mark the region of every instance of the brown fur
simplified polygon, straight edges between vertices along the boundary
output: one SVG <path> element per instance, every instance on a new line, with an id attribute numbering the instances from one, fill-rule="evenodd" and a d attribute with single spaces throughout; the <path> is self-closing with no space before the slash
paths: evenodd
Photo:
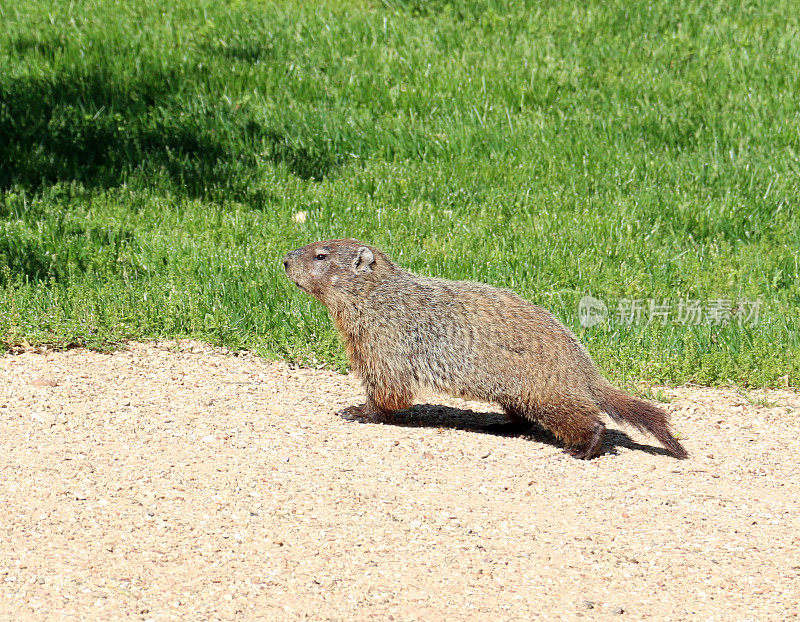
<path id="1" fill-rule="evenodd" d="M 391 413 L 409 407 L 420 390 L 432 390 L 461 397 L 499 403 L 513 422 L 536 421 L 550 429 L 576 457 L 589 459 L 600 453 L 605 427 L 600 418 L 602 412 L 654 435 L 677 458 L 687 457 L 686 451 L 669 431 L 667 412 L 612 387 L 602 377 L 577 338 L 548 311 L 525 300 L 510 291 L 478 283 L 423 277 L 403 270 L 381 252 L 354 239 L 320 241 L 291 252 L 283 258 L 288 277 L 327 306 L 343 339 L 352 369 L 361 376 L 367 395 L 366 403 L 339 413 L 348 418 L 373 421 L 385 420 Z"/>

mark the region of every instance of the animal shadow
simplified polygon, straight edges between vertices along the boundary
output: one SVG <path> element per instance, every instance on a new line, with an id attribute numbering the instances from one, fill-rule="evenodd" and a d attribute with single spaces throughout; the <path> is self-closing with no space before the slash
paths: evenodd
<path id="1" fill-rule="evenodd" d="M 508 421 L 503 414 L 495 412 L 480 412 L 430 404 L 419 404 L 395 414 L 388 424 L 409 427 L 450 428 L 498 436 L 521 437 L 563 449 L 563 443 L 548 430 L 536 423 L 521 427 Z M 636 442 L 627 433 L 614 429 L 607 429 L 602 448 L 601 454 L 609 453 L 617 456 L 619 448 L 642 451 L 649 454 L 669 456 L 668 451 L 663 448 Z"/>

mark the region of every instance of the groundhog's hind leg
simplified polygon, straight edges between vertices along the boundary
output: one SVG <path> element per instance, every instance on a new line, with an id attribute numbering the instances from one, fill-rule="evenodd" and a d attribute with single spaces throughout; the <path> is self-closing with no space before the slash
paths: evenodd
<path id="1" fill-rule="evenodd" d="M 583 459 L 591 459 L 600 454 L 605 433 L 605 427 L 600 418 L 601 411 L 596 405 L 564 402 L 556 404 L 550 404 L 533 408 L 520 409 L 526 416 L 539 422 L 550 430 L 566 444 L 565 451 L 576 458 Z"/>
<path id="2" fill-rule="evenodd" d="M 599 455 L 601 451 L 606 428 L 603 423 L 598 420 L 592 423 L 586 434 L 582 439 L 579 445 L 566 447 L 565 451 L 575 458 L 587 460 L 595 457 Z"/>

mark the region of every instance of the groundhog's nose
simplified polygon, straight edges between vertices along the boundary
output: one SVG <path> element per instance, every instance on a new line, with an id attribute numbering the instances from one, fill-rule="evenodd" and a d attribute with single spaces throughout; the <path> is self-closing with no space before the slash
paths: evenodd
<path id="1" fill-rule="evenodd" d="M 297 250 L 287 252 L 283 258 L 283 263 L 285 270 L 288 270 L 289 264 L 300 252 Z"/>

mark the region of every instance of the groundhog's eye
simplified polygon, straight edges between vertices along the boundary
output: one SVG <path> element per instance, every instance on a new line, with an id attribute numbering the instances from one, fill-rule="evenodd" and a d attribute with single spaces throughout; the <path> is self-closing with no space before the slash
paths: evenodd
<path id="1" fill-rule="evenodd" d="M 327 256 L 326 254 L 322 253 L 317 253 L 314 258 L 317 260 L 324 260 Z"/>

